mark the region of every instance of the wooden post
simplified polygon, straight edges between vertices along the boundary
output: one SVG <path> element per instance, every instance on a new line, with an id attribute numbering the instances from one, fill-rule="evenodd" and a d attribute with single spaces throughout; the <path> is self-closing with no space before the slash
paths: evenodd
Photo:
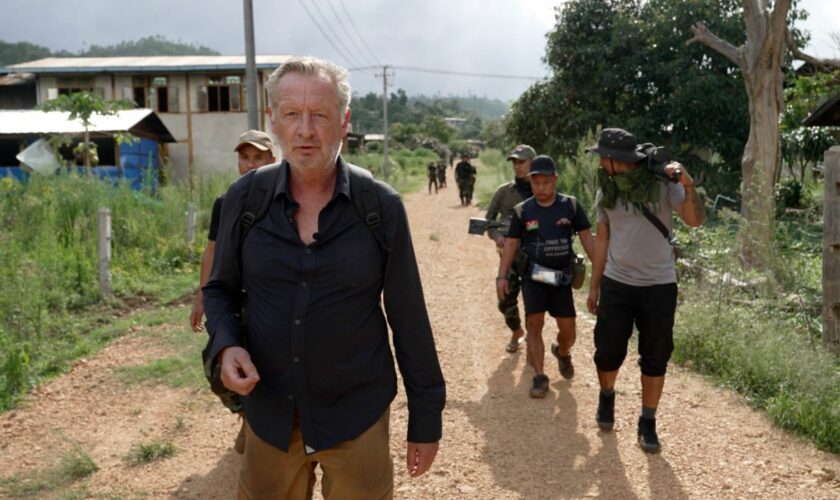
<path id="1" fill-rule="evenodd" d="M 825 153 L 824 162 L 825 169 L 824 186 L 823 265 L 822 271 L 823 305 L 823 328 L 822 335 L 824 347 L 831 352 L 840 353 L 840 146 L 834 146 Z"/>
<path id="2" fill-rule="evenodd" d="M 187 244 L 191 247 L 195 241 L 197 212 L 195 203 L 191 203 L 188 205 L 187 216 L 187 227 L 186 240 Z"/>
<path id="3" fill-rule="evenodd" d="M 100 208 L 98 211 L 98 259 L 99 281 L 100 295 L 103 299 L 110 298 L 112 293 L 110 265 L 111 259 L 111 241 L 112 237 L 111 224 L 111 211 L 107 208 Z"/>

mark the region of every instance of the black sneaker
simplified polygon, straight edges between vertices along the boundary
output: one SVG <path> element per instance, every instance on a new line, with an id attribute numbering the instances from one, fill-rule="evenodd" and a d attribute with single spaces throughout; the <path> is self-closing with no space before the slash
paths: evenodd
<path id="1" fill-rule="evenodd" d="M 646 453 L 654 453 L 659 452 L 661 447 L 656 431 L 656 420 L 648 418 L 640 417 L 638 423 L 638 437 L 640 446 Z"/>
<path id="2" fill-rule="evenodd" d="M 533 383 L 532 387 L 529 392 L 530 398 L 544 398 L 548 392 L 549 386 L 549 378 L 545 375 L 536 375 L 533 379 Z"/>
<path id="3" fill-rule="evenodd" d="M 596 417 L 596 421 L 599 427 L 604 430 L 612 430 L 614 425 L 614 416 L 615 392 L 609 395 L 605 395 L 602 391 L 599 394 L 599 402 Z"/>
<path id="4" fill-rule="evenodd" d="M 559 354 L 559 344 L 553 341 L 550 348 L 550 352 L 555 356 L 558 361 L 558 369 L 563 378 L 568 380 L 574 377 L 575 372 L 571 354 L 563 356 Z"/>

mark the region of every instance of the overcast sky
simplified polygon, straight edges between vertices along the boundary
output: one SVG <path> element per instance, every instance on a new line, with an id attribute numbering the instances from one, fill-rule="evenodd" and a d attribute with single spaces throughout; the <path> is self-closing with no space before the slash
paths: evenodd
<path id="1" fill-rule="evenodd" d="M 548 72 L 541 59 L 545 51 L 545 34 L 554 26 L 554 8 L 561 0 L 253 0 L 257 54 L 308 54 L 328 58 L 349 68 L 383 64 L 457 72 L 543 78 Z M 27 41 L 54 49 L 76 51 L 92 44 L 107 45 L 151 35 L 162 35 L 170 39 L 205 45 L 224 54 L 244 54 L 242 0 L 79 0 L 71 3 L 61 0 L 4 0 L 1 39 L 11 42 Z M 475 95 L 512 100 L 522 93 L 534 80 L 435 74 L 396 68 L 392 80 L 393 88 L 403 88 L 409 93 Z M 840 0 L 800 0 L 798 5 L 812 14 L 805 26 L 813 35 L 809 53 L 821 57 L 840 57 L 840 53 L 828 34 L 840 31 Z M 350 79 L 355 92 L 381 91 L 383 82 L 370 71 L 354 71 Z"/>

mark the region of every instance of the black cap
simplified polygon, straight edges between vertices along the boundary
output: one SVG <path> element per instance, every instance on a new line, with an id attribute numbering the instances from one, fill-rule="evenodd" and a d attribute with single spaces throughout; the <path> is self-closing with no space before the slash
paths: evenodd
<path id="1" fill-rule="evenodd" d="M 537 174 L 542 175 L 557 175 L 557 168 L 553 159 L 546 155 L 540 155 L 533 158 L 531 164 L 528 176 Z"/>
<path id="2" fill-rule="evenodd" d="M 635 163 L 645 158 L 644 154 L 636 150 L 638 142 L 635 136 L 624 129 L 616 128 L 608 128 L 601 131 L 597 144 L 586 149 L 586 151 L 591 152 L 603 157 L 614 159 L 627 163 Z"/>

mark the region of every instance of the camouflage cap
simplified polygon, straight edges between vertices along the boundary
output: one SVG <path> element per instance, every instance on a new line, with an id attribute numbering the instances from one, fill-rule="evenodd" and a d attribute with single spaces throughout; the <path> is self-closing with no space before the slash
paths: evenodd
<path id="1" fill-rule="evenodd" d="M 276 157 L 276 153 L 275 146 L 270 136 L 266 133 L 259 130 L 251 129 L 241 134 L 239 138 L 239 142 L 233 150 L 238 152 L 242 146 L 248 144 L 253 146 L 262 151 L 270 151 L 272 155 Z"/>
<path id="2" fill-rule="evenodd" d="M 512 153 L 508 156 L 507 160 L 527 160 L 532 159 L 537 155 L 535 150 L 530 145 L 521 144 L 516 146 Z"/>

